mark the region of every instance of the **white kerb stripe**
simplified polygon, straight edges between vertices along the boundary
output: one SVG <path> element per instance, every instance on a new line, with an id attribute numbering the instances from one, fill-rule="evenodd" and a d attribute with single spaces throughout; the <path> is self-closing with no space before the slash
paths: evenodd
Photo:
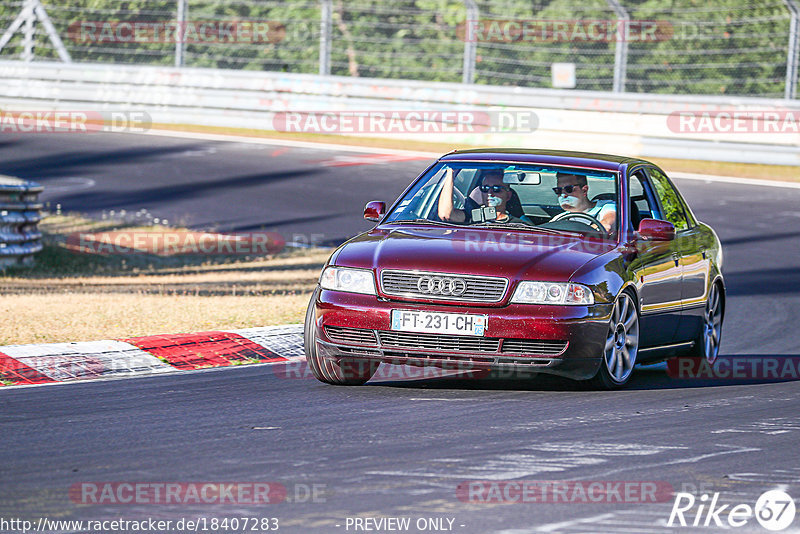
<path id="1" fill-rule="evenodd" d="M 288 325 L 231 330 L 229 332 L 237 334 L 273 352 L 282 357 L 289 359 L 304 358 L 303 325 L 297 324 L 295 325 Z"/>
<path id="2" fill-rule="evenodd" d="M 36 370 L 54 380 L 60 381 L 86 378 L 174 372 L 176 368 L 164 363 L 154 356 L 128 343 L 114 340 L 101 341 L 28 345 L 15 345 L 0 347 L 1 352 Z"/>

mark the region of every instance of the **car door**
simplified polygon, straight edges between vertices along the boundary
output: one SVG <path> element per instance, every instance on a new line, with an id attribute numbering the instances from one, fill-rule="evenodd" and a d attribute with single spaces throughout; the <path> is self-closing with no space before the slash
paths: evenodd
<path id="1" fill-rule="evenodd" d="M 665 174 L 655 167 L 651 172 L 654 182 L 661 184 L 668 190 L 673 202 L 677 201 L 675 212 L 682 214 L 686 221 L 686 229 L 676 232 L 676 241 L 679 250 L 682 273 L 682 294 L 681 299 L 682 317 L 677 337 L 682 340 L 694 339 L 701 322 L 707 296 L 706 292 L 709 284 L 711 262 L 706 250 L 711 244 L 708 236 L 702 226 L 698 224 L 687 204 L 680 194 Z"/>
<path id="2" fill-rule="evenodd" d="M 637 257 L 632 267 L 636 278 L 640 301 L 642 346 L 647 347 L 672 343 L 678 330 L 681 318 L 682 276 L 679 246 L 676 241 L 645 241 L 640 238 L 637 242 Z M 631 202 L 635 206 L 640 218 L 654 218 L 680 224 L 680 220 L 666 216 L 659 195 L 659 188 L 652 186 L 643 167 L 632 171 L 629 183 L 629 194 Z"/>
<path id="3" fill-rule="evenodd" d="M 698 244 L 702 242 L 700 234 L 701 230 L 694 219 L 686 210 L 684 201 L 665 173 L 656 167 L 648 167 L 647 172 L 660 206 L 660 212 L 663 219 L 673 223 L 676 232 L 673 244 L 673 255 L 679 266 L 681 274 L 681 288 L 680 307 L 682 319 L 675 334 L 675 341 L 685 341 L 688 337 L 682 333 L 686 331 L 686 323 L 683 319 L 687 306 L 695 306 L 705 298 L 705 290 L 707 283 L 709 264 L 705 252 Z"/>

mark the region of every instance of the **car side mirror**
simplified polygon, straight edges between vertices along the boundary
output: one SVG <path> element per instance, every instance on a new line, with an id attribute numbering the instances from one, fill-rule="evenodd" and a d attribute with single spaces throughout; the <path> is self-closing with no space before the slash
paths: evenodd
<path id="1" fill-rule="evenodd" d="M 667 221 L 645 218 L 640 221 L 638 232 L 640 238 L 649 241 L 672 241 L 675 237 L 675 228 L 673 224 Z"/>
<path id="2" fill-rule="evenodd" d="M 381 201 L 371 201 L 366 204 L 364 211 L 364 219 L 370 221 L 374 222 L 378 222 L 382 218 L 386 211 L 386 206 L 385 202 Z"/>

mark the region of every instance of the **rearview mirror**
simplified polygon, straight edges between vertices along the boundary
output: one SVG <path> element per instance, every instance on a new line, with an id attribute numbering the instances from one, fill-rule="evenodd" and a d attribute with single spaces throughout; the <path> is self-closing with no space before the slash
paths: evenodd
<path id="1" fill-rule="evenodd" d="M 541 176 L 539 172 L 519 171 L 505 171 L 503 178 L 503 183 L 513 185 L 517 184 L 530 185 L 537 185 L 541 183 Z"/>
<path id="2" fill-rule="evenodd" d="M 675 228 L 673 224 L 667 221 L 645 218 L 640 221 L 638 232 L 640 238 L 649 241 L 669 241 L 675 239 Z"/>
<path id="3" fill-rule="evenodd" d="M 366 204 L 364 211 L 364 219 L 370 221 L 374 222 L 378 222 L 386 212 L 386 206 L 385 202 L 381 201 L 371 201 Z"/>

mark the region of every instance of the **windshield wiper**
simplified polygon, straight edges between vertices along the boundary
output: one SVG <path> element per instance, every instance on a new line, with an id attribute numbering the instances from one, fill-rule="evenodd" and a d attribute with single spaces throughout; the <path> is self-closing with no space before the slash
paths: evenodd
<path id="1" fill-rule="evenodd" d="M 429 219 L 423 218 L 418 218 L 416 219 L 402 219 L 384 222 L 383 224 L 417 224 L 421 223 L 432 224 L 445 224 L 440 222 Z"/>
<path id="2" fill-rule="evenodd" d="M 536 228 L 531 225 L 526 223 L 516 222 L 504 222 L 488 220 L 483 222 L 476 226 L 486 225 L 491 226 L 509 227 L 530 229 Z"/>
<path id="3" fill-rule="evenodd" d="M 532 231 L 537 231 L 557 235 L 584 235 L 583 233 L 575 231 L 561 230 L 536 226 L 519 222 L 507 222 L 485 221 L 479 225 L 474 226 L 481 226 L 485 225 L 493 228 L 498 227 L 511 227 L 524 229 Z"/>
<path id="4" fill-rule="evenodd" d="M 541 227 L 536 226 L 535 230 L 558 235 L 578 235 L 582 236 L 586 234 L 578 231 L 562 230 L 555 229 L 551 228 Z"/>

